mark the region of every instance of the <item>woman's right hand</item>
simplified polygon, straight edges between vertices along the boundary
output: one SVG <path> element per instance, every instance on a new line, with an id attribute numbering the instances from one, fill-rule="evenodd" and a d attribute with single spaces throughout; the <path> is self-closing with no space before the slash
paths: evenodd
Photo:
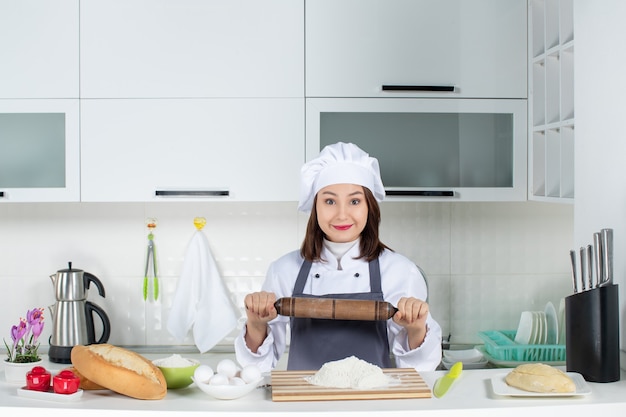
<path id="1" fill-rule="evenodd" d="M 248 323 L 252 323 L 256 324 L 261 323 L 266 323 L 277 317 L 277 312 L 274 304 L 276 301 L 276 297 L 275 293 L 262 291 L 260 292 L 256 292 L 246 295 L 244 302 Z"/>
<path id="2" fill-rule="evenodd" d="M 267 336 L 267 323 L 277 317 L 277 312 L 275 307 L 276 297 L 274 293 L 262 291 L 248 294 L 244 299 L 244 304 L 247 317 L 245 340 L 246 344 L 252 352 L 256 352 Z"/>

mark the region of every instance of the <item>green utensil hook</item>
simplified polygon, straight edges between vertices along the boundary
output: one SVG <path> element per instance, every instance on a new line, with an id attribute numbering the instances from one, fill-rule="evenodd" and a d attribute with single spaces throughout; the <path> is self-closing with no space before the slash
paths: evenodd
<path id="1" fill-rule="evenodd" d="M 148 219 L 147 224 L 149 231 L 145 270 L 143 284 L 143 300 L 147 302 L 149 289 L 149 282 L 150 274 L 149 276 L 150 265 L 152 265 L 152 279 L 153 299 L 154 301 L 158 300 L 159 294 L 159 287 L 156 256 L 156 250 L 154 242 L 154 235 L 152 231 L 157 225 L 156 219 Z"/>

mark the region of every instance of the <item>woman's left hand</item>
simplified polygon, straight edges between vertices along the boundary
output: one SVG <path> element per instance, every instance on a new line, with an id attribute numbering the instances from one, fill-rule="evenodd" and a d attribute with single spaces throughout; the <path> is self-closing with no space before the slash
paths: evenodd
<path id="1" fill-rule="evenodd" d="M 398 311 L 392 318 L 395 323 L 405 328 L 409 337 L 409 345 L 411 349 L 415 349 L 423 343 L 427 330 L 426 325 L 426 321 L 429 311 L 429 307 L 426 302 L 413 297 L 401 297 L 397 304 Z"/>

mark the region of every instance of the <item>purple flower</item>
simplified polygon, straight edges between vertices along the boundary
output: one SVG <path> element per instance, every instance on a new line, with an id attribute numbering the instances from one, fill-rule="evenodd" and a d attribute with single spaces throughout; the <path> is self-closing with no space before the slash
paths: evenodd
<path id="1" fill-rule="evenodd" d="M 36 308 L 28 311 L 27 316 L 28 323 L 31 330 L 33 334 L 32 344 L 36 343 L 37 340 L 43 330 L 44 325 L 43 308 Z"/>
<path id="2" fill-rule="evenodd" d="M 14 345 L 18 343 L 18 341 L 24 337 L 28 330 L 26 321 L 22 318 L 20 318 L 20 323 L 16 326 L 17 325 L 12 326 L 11 331 L 11 336 L 14 342 Z"/>

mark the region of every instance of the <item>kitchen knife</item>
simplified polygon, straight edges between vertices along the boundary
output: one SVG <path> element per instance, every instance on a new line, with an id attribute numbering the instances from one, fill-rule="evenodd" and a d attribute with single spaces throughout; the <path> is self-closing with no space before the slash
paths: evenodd
<path id="1" fill-rule="evenodd" d="M 613 280 L 613 229 L 601 229 L 601 238 L 603 250 L 603 279 L 599 286 L 611 285 Z"/>
<path id="2" fill-rule="evenodd" d="M 594 266 L 593 249 L 592 245 L 588 245 L 586 249 L 587 263 L 587 283 L 588 289 L 593 289 L 594 287 L 593 281 L 594 271 Z"/>
<path id="3" fill-rule="evenodd" d="M 276 301 L 274 305 L 279 315 L 294 317 L 339 320 L 384 321 L 392 317 L 399 310 L 395 307 L 386 301 L 346 299 L 316 298 L 299 297 L 283 297 Z"/>
<path id="4" fill-rule="evenodd" d="M 581 288 L 584 292 L 587 288 L 586 289 L 587 278 L 587 274 L 588 270 L 587 263 L 586 249 L 583 247 L 581 247 L 579 252 L 580 256 L 581 270 L 581 284 L 582 284 Z"/>
<path id="5" fill-rule="evenodd" d="M 457 378 L 461 375 L 463 367 L 462 362 L 456 362 L 450 369 L 448 373 L 442 377 L 437 379 L 434 385 L 433 390 L 435 397 L 440 398 L 447 392 Z"/>
<path id="6" fill-rule="evenodd" d="M 570 257 L 572 269 L 572 273 L 573 285 L 574 293 L 578 293 L 578 287 L 577 270 L 576 253 L 574 250 L 570 250 Z"/>
<path id="7" fill-rule="evenodd" d="M 603 250 L 601 238 L 601 233 L 596 231 L 593 235 L 594 256 L 595 264 L 595 276 L 596 278 L 595 285 L 597 288 L 603 280 Z"/>

